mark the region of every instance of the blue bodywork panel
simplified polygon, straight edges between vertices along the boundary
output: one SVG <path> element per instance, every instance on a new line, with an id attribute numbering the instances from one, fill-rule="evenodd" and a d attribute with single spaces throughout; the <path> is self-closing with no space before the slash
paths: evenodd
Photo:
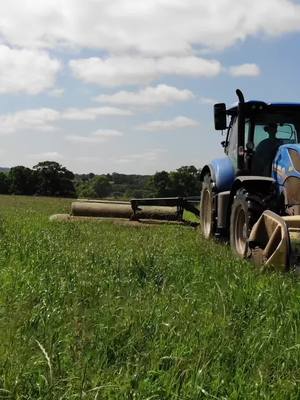
<path id="1" fill-rule="evenodd" d="M 297 152 L 300 158 L 300 144 L 287 144 L 279 147 L 272 166 L 272 176 L 276 182 L 280 193 L 283 191 L 283 187 L 284 183 L 288 177 L 293 177 L 300 178 L 300 172 L 296 170 L 291 157 L 288 150 L 293 150 Z"/>
<path id="2" fill-rule="evenodd" d="M 222 158 L 213 160 L 209 166 L 215 183 L 216 184 L 217 192 L 221 192 L 225 191 L 230 190 L 235 179 L 235 170 L 232 162 L 229 157 Z"/>
<path id="3" fill-rule="evenodd" d="M 296 151 L 299 155 L 299 161 L 300 159 L 300 144 L 286 144 L 280 146 L 277 152 L 272 165 L 272 177 L 275 181 L 280 194 L 283 189 L 285 180 L 289 177 L 296 177 L 300 179 L 300 171 L 297 171 L 293 164 L 289 151 L 290 150 Z M 232 162 L 229 157 L 222 158 L 213 160 L 208 166 L 211 172 L 212 177 L 216 185 L 217 192 L 230 191 L 235 180 L 236 176 L 235 170 Z"/>

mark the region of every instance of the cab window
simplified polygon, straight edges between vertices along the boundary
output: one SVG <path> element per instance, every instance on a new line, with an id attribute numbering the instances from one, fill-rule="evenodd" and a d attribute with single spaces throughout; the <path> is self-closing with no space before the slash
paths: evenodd
<path id="1" fill-rule="evenodd" d="M 293 143 L 297 143 L 297 132 L 295 127 L 294 124 L 290 123 L 284 123 L 282 124 L 278 124 L 277 127 L 276 139 L 281 140 L 282 144 Z M 266 125 L 265 123 L 263 124 L 255 124 L 254 131 L 254 148 L 258 148 L 257 147 L 263 140 L 268 139 L 269 139 L 269 135 L 267 131 L 265 129 Z"/>

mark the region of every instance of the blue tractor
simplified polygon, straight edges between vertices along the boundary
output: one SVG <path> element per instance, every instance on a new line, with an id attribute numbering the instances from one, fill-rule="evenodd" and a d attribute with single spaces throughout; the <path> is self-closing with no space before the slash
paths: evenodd
<path id="1" fill-rule="evenodd" d="M 226 155 L 222 158 L 213 160 L 210 164 L 204 166 L 201 173 L 201 193 L 199 197 L 147 198 L 132 199 L 130 203 L 94 201 L 77 202 L 73 204 L 70 218 L 81 217 L 128 218 L 132 221 L 143 223 L 146 219 L 174 221 L 191 225 L 195 224 L 184 220 L 185 209 L 200 217 L 200 229 L 204 238 L 223 237 L 229 240 L 233 250 L 239 257 L 252 259 L 256 264 L 275 267 L 285 270 L 292 268 L 300 268 L 300 104 L 280 103 L 267 103 L 260 101 L 245 101 L 241 91 L 237 89 L 238 102 L 236 106 L 227 109 L 225 103 L 215 104 L 214 109 L 215 129 L 226 132 L 226 139 L 222 143 Z"/>
<path id="2" fill-rule="evenodd" d="M 222 143 L 225 154 L 224 158 L 216 159 L 202 169 L 201 180 L 202 184 L 200 204 L 200 225 L 203 236 L 207 238 L 222 236 L 228 238 L 233 251 L 241 258 L 251 258 L 265 264 L 280 264 L 285 270 L 299 263 L 298 244 L 300 240 L 300 104 L 288 103 L 267 103 L 260 101 L 246 101 L 241 91 L 237 89 L 238 102 L 236 106 L 227 109 L 225 103 L 215 104 L 214 109 L 215 130 L 226 131 L 226 139 Z"/>

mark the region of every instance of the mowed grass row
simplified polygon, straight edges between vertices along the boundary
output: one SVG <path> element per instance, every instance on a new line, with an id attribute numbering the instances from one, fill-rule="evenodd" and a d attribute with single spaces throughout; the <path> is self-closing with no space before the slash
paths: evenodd
<path id="1" fill-rule="evenodd" d="M 49 214 L 68 211 L 70 202 L 66 200 L 2 196 L 0 203 L 0 398 L 15 399 L 276 399 L 299 399 L 300 389 L 300 288 L 298 280 L 290 274 L 263 273 L 246 263 L 233 258 L 228 247 L 201 240 L 197 231 L 189 228 L 170 226 L 148 228 L 120 226 L 109 223 L 52 223 L 48 221 Z"/>

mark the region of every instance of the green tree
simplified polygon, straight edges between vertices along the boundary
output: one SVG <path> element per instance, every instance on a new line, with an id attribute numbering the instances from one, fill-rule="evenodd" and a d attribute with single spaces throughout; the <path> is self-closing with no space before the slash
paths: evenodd
<path id="1" fill-rule="evenodd" d="M 95 176 L 91 181 L 91 186 L 95 192 L 97 197 L 105 197 L 109 196 L 112 192 L 112 186 L 107 176 L 103 176 L 101 175 L 99 176 Z"/>
<path id="2" fill-rule="evenodd" d="M 97 195 L 91 183 L 92 182 L 82 181 L 84 182 L 79 182 L 76 186 L 76 191 L 77 197 L 82 198 L 96 198 L 97 196 Z"/>
<path id="3" fill-rule="evenodd" d="M 169 173 L 165 171 L 156 172 L 154 176 L 150 178 L 149 183 L 149 188 L 153 187 L 152 188 L 153 193 L 157 197 L 184 196 L 195 196 L 199 195 L 200 191 L 200 171 L 196 167 L 192 166 L 183 166 L 174 171 Z"/>
<path id="4" fill-rule="evenodd" d="M 172 172 L 170 174 L 171 185 L 173 193 L 177 196 L 196 196 L 200 194 L 200 171 L 194 166 L 183 166 Z"/>
<path id="5" fill-rule="evenodd" d="M 9 193 L 10 181 L 8 175 L 2 172 L 0 172 L 0 194 L 7 194 Z"/>
<path id="6" fill-rule="evenodd" d="M 152 178 L 153 179 L 151 179 L 154 190 L 154 195 L 158 197 L 162 197 L 171 196 L 173 195 L 172 186 L 171 180 L 168 172 L 166 171 L 162 171 L 160 172 L 156 172 Z"/>
<path id="7" fill-rule="evenodd" d="M 54 161 L 45 161 L 37 164 L 33 168 L 36 172 L 38 180 L 38 194 L 48 196 L 56 196 L 73 197 L 75 194 L 75 190 L 73 182 L 74 174 L 65 167 Z"/>
<path id="8" fill-rule="evenodd" d="M 35 172 L 29 168 L 22 166 L 18 166 L 11 168 L 9 172 L 8 177 L 10 183 L 9 192 L 13 194 L 30 195 L 36 193 L 37 187 L 37 178 Z"/>

